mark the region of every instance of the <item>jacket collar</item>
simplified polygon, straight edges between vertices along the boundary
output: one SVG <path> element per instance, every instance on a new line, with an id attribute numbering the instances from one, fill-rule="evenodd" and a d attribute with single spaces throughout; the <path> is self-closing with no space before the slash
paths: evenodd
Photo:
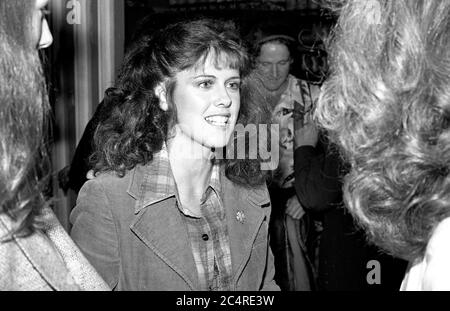
<path id="1" fill-rule="evenodd" d="M 171 208 L 177 204 L 173 189 L 162 191 L 151 182 L 152 178 L 156 178 L 159 174 L 157 162 L 153 162 L 145 166 L 138 166 L 133 170 L 127 193 L 136 200 L 135 209 L 135 218 L 130 227 L 139 239 L 184 279 L 191 289 L 199 290 L 199 283 L 196 268 L 182 216 L 177 208 Z M 270 199 L 266 186 L 245 188 L 231 181 L 225 177 L 223 170 L 220 171 L 220 192 L 226 214 L 232 260 L 234 287 L 236 285 L 250 255 L 254 241 L 264 220 L 268 220 L 265 208 L 270 206 Z"/>
<path id="2" fill-rule="evenodd" d="M 135 214 L 137 214 L 143 209 L 153 204 L 164 200 L 168 198 L 177 196 L 175 183 L 171 169 L 166 145 L 164 143 L 162 149 L 158 152 L 154 154 L 153 159 L 148 165 L 138 165 L 132 170 L 130 180 L 127 191 L 128 194 L 137 200 L 135 207 Z M 216 192 L 220 192 L 220 165 L 216 163 L 213 167 L 209 186 L 213 188 Z"/>
<path id="3" fill-rule="evenodd" d="M 80 290 L 71 276 L 61 257 L 56 249 L 46 235 L 42 231 L 37 231 L 30 236 L 26 237 L 18 237 L 14 236 L 11 240 L 5 243 L 16 243 L 27 259 L 46 282 L 55 290 Z M 11 230 L 17 226 L 17 223 L 12 220 L 7 216 L 2 214 L 0 217 L 0 235 L 3 239 Z"/>
<path id="4" fill-rule="evenodd" d="M 164 143 L 161 150 L 153 155 L 152 161 L 147 165 L 138 165 L 133 169 L 127 192 L 132 197 L 137 200 L 135 207 L 135 214 L 138 214 L 143 208 L 176 195 L 175 185 L 168 158 L 167 150 Z"/>
<path id="5" fill-rule="evenodd" d="M 154 155 L 153 160 L 148 164 L 144 166 L 137 166 L 133 169 L 127 192 L 131 196 L 136 200 L 135 205 L 135 217 L 130 226 L 131 231 L 150 249 L 163 261 L 179 275 L 183 278 L 189 287 L 194 290 L 199 288 L 199 283 L 196 271 L 197 272 L 185 227 L 180 211 L 177 207 L 175 184 L 171 172 L 167 154 L 164 148 L 159 152 Z"/>

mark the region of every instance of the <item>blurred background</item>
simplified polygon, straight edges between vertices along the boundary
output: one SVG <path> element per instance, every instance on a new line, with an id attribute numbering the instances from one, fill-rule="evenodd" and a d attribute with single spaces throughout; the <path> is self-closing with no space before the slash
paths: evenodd
<path id="1" fill-rule="evenodd" d="M 54 37 L 54 46 L 41 53 L 46 64 L 50 98 L 53 110 L 53 130 L 51 136 L 52 144 L 53 182 L 48 192 L 56 198 L 55 211 L 65 228 L 69 229 L 69 213 L 75 204 L 76 192 L 61 188 L 57 174 L 69 166 L 76 147 L 90 118 L 103 97 L 104 91 L 113 84 L 128 45 L 143 27 L 160 27 L 177 20 L 202 16 L 236 21 L 244 37 L 259 22 L 270 22 L 284 25 L 289 34 L 299 41 L 293 69 L 291 73 L 300 78 L 320 84 L 326 76 L 327 67 L 325 50 L 323 41 L 334 22 L 334 18 L 315 0 L 77 0 L 58 0 L 50 2 L 50 24 Z"/>

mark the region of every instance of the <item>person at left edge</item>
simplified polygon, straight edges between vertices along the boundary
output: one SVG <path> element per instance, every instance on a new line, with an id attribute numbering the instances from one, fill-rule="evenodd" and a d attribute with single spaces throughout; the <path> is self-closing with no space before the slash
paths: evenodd
<path id="1" fill-rule="evenodd" d="M 229 143 L 237 122 L 245 125 L 258 115 L 258 109 L 248 98 L 254 92 L 246 88 L 245 78 L 249 63 L 247 53 L 234 27 L 229 23 L 204 19 L 173 24 L 144 37 L 128 52 L 116 85 L 106 92 L 105 102 L 115 102 L 110 117 L 100 124 L 95 133 L 95 178 L 86 182 L 80 191 L 76 206 L 71 215 L 73 225 L 72 236 L 87 257 L 111 287 L 117 290 L 279 290 L 274 281 L 274 265 L 267 234 L 271 208 L 263 171 L 258 160 L 220 157 L 218 151 Z"/>
<path id="2" fill-rule="evenodd" d="M 50 161 L 47 151 L 45 125 L 48 116 L 49 108 L 42 68 L 37 50 L 48 47 L 52 44 L 53 39 L 45 17 L 48 0 L 1 0 L 0 5 L 0 235 L 0 291 L 101 290 L 109 290 L 108 287 L 75 245 L 57 219 L 42 191 L 48 181 Z"/>

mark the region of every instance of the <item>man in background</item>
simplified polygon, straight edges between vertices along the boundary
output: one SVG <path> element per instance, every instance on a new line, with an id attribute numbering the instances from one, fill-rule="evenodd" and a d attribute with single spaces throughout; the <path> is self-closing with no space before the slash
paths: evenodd
<path id="1" fill-rule="evenodd" d="M 314 290 L 314 273 L 313 266 L 307 253 L 306 240 L 308 229 L 310 225 L 305 213 L 295 193 L 294 180 L 294 114 L 301 119 L 311 108 L 314 101 L 314 97 L 318 96 L 318 87 L 297 78 L 290 73 L 296 41 L 286 30 L 279 25 L 259 25 L 251 34 L 251 37 L 255 67 L 253 74 L 254 81 L 259 84 L 265 98 L 265 104 L 270 106 L 272 113 L 272 123 L 279 125 L 280 135 L 279 148 L 280 152 L 278 168 L 273 172 L 273 179 L 269 186 L 270 195 L 273 207 L 269 230 L 272 250 L 275 256 L 276 274 L 275 279 L 282 290 Z"/>

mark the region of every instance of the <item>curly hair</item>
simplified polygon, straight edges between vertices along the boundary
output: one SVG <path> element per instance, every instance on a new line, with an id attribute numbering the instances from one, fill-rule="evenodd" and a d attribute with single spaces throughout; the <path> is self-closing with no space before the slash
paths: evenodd
<path id="1" fill-rule="evenodd" d="M 246 82 L 245 78 L 250 72 L 250 63 L 246 47 L 233 23 L 207 19 L 200 19 L 191 21 L 184 21 L 169 25 L 150 34 L 145 34 L 135 42 L 127 53 L 115 86 L 106 91 L 105 104 L 113 106 L 112 112 L 97 128 L 94 138 L 96 150 L 91 158 L 95 173 L 106 171 L 113 171 L 122 176 L 137 165 L 145 165 L 153 159 L 153 155 L 161 149 L 170 129 L 176 122 L 176 111 L 172 101 L 172 94 L 176 84 L 175 75 L 179 72 L 205 62 L 209 53 L 215 54 L 217 64 L 224 59 L 230 68 L 238 69 L 243 79 L 241 90 L 241 109 L 237 122 L 245 125 L 249 123 L 257 124 L 262 120 L 263 110 L 253 98 L 255 91 L 251 89 L 251 84 Z M 265 181 L 265 173 L 259 169 L 259 160 L 244 159 L 225 159 L 227 178 L 246 185 L 260 184 Z M 160 82 L 164 82 L 170 105 L 168 111 L 163 111 L 159 105 L 159 99 L 154 93 L 154 89 Z"/>
<path id="2" fill-rule="evenodd" d="M 21 236 L 31 235 L 35 230 L 43 227 L 43 219 L 41 219 L 41 211 L 46 202 L 42 193 L 49 170 L 49 157 L 44 142 L 44 125 L 48 125 L 47 118 L 49 110 L 49 106 L 41 64 L 36 46 L 33 42 L 32 15 L 35 8 L 34 1 L 24 0 L 16 1 L 0 1 L 0 8 L 0 214 L 6 214 L 19 224 L 12 233 Z"/>
<path id="3" fill-rule="evenodd" d="M 450 216 L 450 128 L 450 1 L 370 0 L 366 1 L 347 1 L 340 5 L 338 23 L 330 40 L 331 64 L 331 75 L 328 81 L 324 84 L 316 111 L 316 118 L 329 133 L 331 140 L 339 145 L 344 157 L 352 167 L 350 172 L 345 178 L 344 192 L 346 204 L 369 234 L 371 240 L 388 252 L 403 259 L 412 260 L 422 257 L 433 230 L 442 219 Z"/>

